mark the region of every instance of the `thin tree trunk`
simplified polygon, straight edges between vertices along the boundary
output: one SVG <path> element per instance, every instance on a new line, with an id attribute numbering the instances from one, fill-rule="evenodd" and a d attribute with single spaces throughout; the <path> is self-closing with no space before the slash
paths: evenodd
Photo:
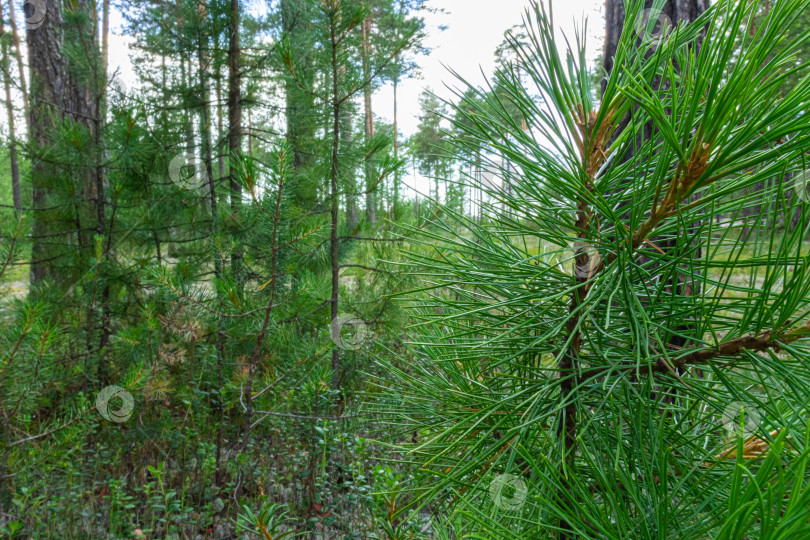
<path id="1" fill-rule="evenodd" d="M 169 101 L 167 81 L 167 75 L 166 56 L 161 54 L 161 92 L 163 99 L 164 106 L 161 109 L 160 115 L 161 119 L 161 124 L 165 127 L 167 116 L 167 108 Z"/>
<path id="2" fill-rule="evenodd" d="M 242 133 L 242 115 L 239 30 L 240 26 L 239 0 L 231 0 L 231 11 L 229 19 L 229 34 L 228 64 L 229 70 L 228 105 L 228 117 L 229 121 L 228 144 L 230 159 L 238 159 L 241 153 Z M 234 173 L 235 168 L 231 167 L 229 175 L 231 211 L 235 216 L 239 214 L 241 205 L 242 189 Z M 242 252 L 238 247 L 231 255 L 231 272 L 235 281 L 240 284 L 243 280 L 242 273 Z"/>
<path id="3" fill-rule="evenodd" d="M 104 163 L 107 157 L 102 136 L 106 122 L 107 106 L 107 85 L 109 41 L 109 27 L 110 7 L 109 0 L 104 0 L 102 8 L 102 62 L 100 68 L 100 74 L 97 78 L 97 87 L 98 100 L 95 133 L 96 150 L 98 158 L 96 169 L 96 198 L 97 220 L 96 231 L 99 236 L 104 237 L 106 219 L 105 212 L 106 200 L 105 196 L 106 174 Z M 107 384 L 106 371 L 106 352 L 111 332 L 110 288 L 106 268 L 102 265 L 100 277 L 102 282 L 101 308 L 102 312 L 101 331 L 99 338 L 99 354 L 102 355 L 99 362 L 99 379 L 102 384 Z M 109 263 L 111 240 L 109 236 L 104 243 L 103 257 L 105 265 Z M 113 228 L 110 227 L 110 236 Z"/>
<path id="4" fill-rule="evenodd" d="M 248 151 L 249 155 L 253 155 L 253 143 L 252 120 L 252 110 L 249 106 L 247 109 L 248 117 L 248 127 L 247 131 L 248 141 Z"/>
<path id="5" fill-rule="evenodd" d="M 209 61 L 205 53 L 208 36 L 203 34 L 199 39 L 198 48 L 198 63 L 200 87 L 200 131 L 202 147 L 201 152 L 207 177 L 211 218 L 211 238 L 215 237 L 218 231 L 216 186 L 213 171 L 213 165 L 211 135 L 212 124 L 211 119 L 211 96 L 210 79 L 208 71 Z M 220 406 L 220 426 L 222 425 L 224 413 L 221 406 L 222 367 L 224 347 L 221 316 L 217 322 L 217 336 L 216 347 L 218 378 L 218 383 L 220 391 L 218 402 Z M 215 481 L 221 481 L 220 463 L 222 443 L 221 432 L 218 433 L 216 463 Z M 217 251 L 213 250 L 214 275 L 216 280 L 221 279 L 223 269 L 221 260 Z M 203 4 L 199 4 L 200 10 L 204 12 L 205 8 Z"/>
<path id="6" fill-rule="evenodd" d="M 372 106 L 372 88 L 369 80 L 370 74 L 369 55 L 370 57 L 370 45 L 369 41 L 370 37 L 371 20 L 367 17 L 362 23 L 362 57 L 364 80 L 366 83 L 364 87 L 364 123 L 365 139 L 367 144 L 374 135 L 374 130 Z M 375 193 L 376 187 L 374 184 L 372 176 L 372 165 L 367 157 L 365 161 L 366 207 L 366 216 L 368 221 L 373 224 L 376 222 L 376 208 Z"/>
<path id="7" fill-rule="evenodd" d="M 224 110 L 222 98 L 222 78 L 217 74 L 215 87 L 217 103 L 217 117 L 218 151 L 217 159 L 218 163 L 218 179 L 225 178 L 225 158 L 227 150 L 227 137 L 224 131 Z"/>
<path id="8" fill-rule="evenodd" d="M 11 84 L 10 64 L 8 50 L 8 45 L 5 39 L 5 32 L 2 9 L 2 5 L 0 5 L 0 41 L 2 41 L 2 56 L 3 78 L 6 102 L 7 117 L 9 128 L 9 151 L 11 174 L 13 202 L 15 212 L 15 216 L 19 219 L 22 211 L 22 207 L 20 189 L 19 172 L 13 104 L 11 96 Z"/>
<path id="9" fill-rule="evenodd" d="M 605 46 L 603 54 L 603 69 L 605 74 L 609 74 L 613 68 L 614 59 L 626 16 L 623 0 L 606 0 L 606 33 Z M 709 0 L 667 0 L 662 4 L 659 17 L 668 19 L 667 23 L 673 25 L 693 22 L 709 7 Z M 689 295 L 698 294 L 698 282 L 694 276 L 687 276 L 683 273 L 676 273 L 675 282 L 670 284 L 678 294 Z M 677 257 L 679 251 L 685 246 L 679 246 L 675 240 L 663 240 L 652 238 L 652 242 L 665 252 Z M 638 136 L 638 147 L 646 139 L 652 136 L 653 127 L 651 122 L 645 126 L 643 133 Z M 678 347 L 684 347 L 689 340 L 679 336 L 673 336 L 669 343 Z M 628 125 L 631 118 L 632 111 L 620 122 L 620 130 Z M 633 151 L 631 147 L 621 159 L 628 161 L 633 159 Z M 652 0 L 645 0 L 645 9 L 652 9 Z M 684 325 L 678 329 L 685 333 L 690 328 Z M 606 79 L 602 79 L 602 92 L 605 88 Z M 652 82 L 654 86 L 660 85 L 660 79 Z M 700 258 L 700 250 L 698 246 L 695 256 Z"/>
<path id="10" fill-rule="evenodd" d="M 399 64 L 399 56 L 398 54 L 395 61 L 397 72 L 394 77 L 393 82 L 393 146 L 395 159 L 399 159 L 398 128 L 398 107 L 397 96 L 399 73 L 398 74 Z M 399 167 L 396 167 L 394 174 L 393 199 L 392 204 L 392 217 L 395 221 L 397 215 L 399 194 Z"/>
<path id="11" fill-rule="evenodd" d="M 222 77 L 220 71 L 219 70 L 213 75 L 215 82 L 216 112 L 217 129 L 216 146 L 218 172 L 217 179 L 222 179 L 226 176 L 225 167 L 225 161 L 227 153 L 227 136 L 224 130 L 224 108 L 222 94 Z M 214 58 L 220 58 L 222 53 L 219 43 L 219 39 L 214 39 Z"/>
<path id="12" fill-rule="evenodd" d="M 29 110 L 29 98 L 25 75 L 25 69 L 23 63 L 19 35 L 16 22 L 16 17 L 14 5 L 14 0 L 8 0 L 9 12 L 9 19 L 12 32 L 12 40 L 15 52 L 20 80 L 20 88 L 23 95 L 24 108 L 26 112 Z"/>
<path id="13" fill-rule="evenodd" d="M 193 104 L 189 103 L 189 97 L 192 78 L 191 75 L 191 54 L 188 59 L 184 54 L 182 39 L 178 36 L 182 36 L 183 28 L 183 20 L 179 15 L 176 20 L 178 37 L 176 45 L 180 55 L 181 95 L 181 101 L 180 105 L 183 111 L 184 126 L 186 134 L 186 154 L 195 154 L 193 111 Z M 181 7 L 180 0 L 176 0 L 176 8 L 178 13 L 181 13 Z"/>
<path id="14" fill-rule="evenodd" d="M 332 81 L 332 108 L 333 120 L 332 133 L 333 139 L 331 160 L 330 183 L 331 211 L 330 245 L 331 275 L 330 315 L 333 327 L 331 329 L 333 337 L 338 318 L 339 304 L 339 282 L 338 207 L 338 184 L 340 129 L 341 105 L 339 98 L 339 85 L 337 50 L 338 45 L 335 30 L 335 15 L 330 13 L 330 30 Z M 341 373 L 340 354 L 338 345 L 334 343 L 332 353 L 332 377 L 331 386 L 332 390 L 340 389 L 340 377 Z"/>
<path id="15" fill-rule="evenodd" d="M 741 217 L 746 218 L 752 216 L 757 216 L 761 214 L 762 210 L 762 203 L 747 206 L 741 210 Z M 761 181 L 746 189 L 746 196 L 753 194 L 760 194 L 754 196 L 760 200 L 762 199 L 761 193 L 766 185 L 766 181 Z M 756 36 L 757 30 L 757 17 L 750 17 L 749 34 L 752 38 Z M 743 238 L 747 238 L 751 228 L 747 224 L 748 220 L 746 220 L 746 224 L 741 234 Z M 770 9 L 770 3 L 766 1 L 763 7 L 763 12 L 761 16 L 766 17 Z"/>
<path id="16" fill-rule="evenodd" d="M 393 143 L 395 160 L 399 158 L 398 125 L 398 89 L 401 65 L 400 62 L 400 54 L 397 53 L 394 61 L 395 73 L 393 79 L 393 121 L 394 139 Z M 392 218 L 396 221 L 399 202 L 399 197 L 400 171 L 398 166 L 394 172 L 394 180 L 392 209 Z M 404 1 L 400 0 L 398 13 L 400 20 L 404 16 L 405 10 Z"/>
<path id="17" fill-rule="evenodd" d="M 105 75 L 108 73 L 109 39 L 110 8 L 110 0 L 103 0 L 102 16 L 103 20 L 102 27 L 102 65 Z M 104 81 L 106 85 L 106 78 Z"/>
<path id="18" fill-rule="evenodd" d="M 479 224 L 482 222 L 482 216 L 483 194 L 482 181 L 481 152 L 480 147 L 476 149 L 475 164 L 475 173 L 477 180 L 476 184 L 477 196 L 477 204 L 475 212 L 476 212 L 477 220 Z"/>
<path id="19" fill-rule="evenodd" d="M 216 185 L 213 173 L 213 164 L 211 134 L 212 124 L 210 76 L 208 72 L 209 60 L 205 54 L 207 42 L 207 35 L 202 35 L 198 44 L 198 64 L 200 87 L 200 131 L 202 147 L 201 152 L 206 173 L 211 217 L 211 237 L 216 236 L 218 230 Z M 217 330 L 216 347 L 218 383 L 219 389 L 218 404 L 220 408 L 219 429 L 224 421 L 224 412 L 221 401 L 222 392 L 222 366 L 224 350 L 224 340 L 222 328 L 222 320 L 220 316 L 217 321 Z M 222 478 L 221 467 L 222 433 L 218 431 L 215 467 L 215 482 L 218 486 Z M 223 268 L 222 262 L 217 251 L 213 249 L 214 276 L 216 280 L 221 279 Z M 203 4 L 199 4 L 201 10 L 205 9 Z"/>
<path id="20" fill-rule="evenodd" d="M 217 427 L 214 474 L 214 484 L 221 488 L 224 477 L 224 473 L 221 466 L 224 441 L 225 410 L 223 397 L 224 379 L 223 363 L 224 359 L 224 341 L 223 322 L 220 317 L 217 322 L 216 354 L 217 362 L 217 398 L 214 406 L 217 412 Z M 216 108 L 217 120 L 217 153 L 218 173 L 217 180 L 225 178 L 225 160 L 227 144 L 223 123 L 222 78 L 218 72 L 215 77 L 216 83 L 215 88 L 217 104 Z M 216 45 L 215 57 L 219 57 L 220 48 Z M 209 189 L 212 184 L 209 180 Z"/>
<path id="21" fill-rule="evenodd" d="M 181 106 L 183 111 L 183 115 L 186 138 L 186 154 L 195 154 L 193 110 L 194 105 L 189 102 L 189 98 L 192 81 L 191 71 L 191 54 L 188 59 L 183 53 L 183 45 L 181 39 L 178 37 L 177 47 L 180 52 L 181 95 Z M 183 23 L 182 18 L 178 16 L 177 21 L 177 28 L 178 36 L 182 35 Z M 177 0 L 176 4 L 178 12 L 180 11 L 180 0 Z"/>
<path id="22" fill-rule="evenodd" d="M 353 168 L 343 172 L 343 183 L 345 195 L 346 221 L 349 232 L 355 231 L 358 225 L 360 211 L 358 207 L 357 196 L 358 188 L 355 173 Z M 353 140 L 353 132 L 352 127 L 353 121 L 352 117 L 353 113 L 352 106 L 349 105 L 345 107 L 341 107 L 340 129 L 339 152 L 346 153 L 351 149 Z"/>
<path id="23" fill-rule="evenodd" d="M 413 181 L 414 199 L 414 207 L 413 205 L 414 213 L 414 218 L 418 225 L 419 215 L 419 194 L 416 188 L 416 165 L 415 158 L 412 158 Z"/>
<path id="24" fill-rule="evenodd" d="M 245 394 L 246 421 L 243 434 L 242 451 L 247 448 L 252 427 L 253 407 L 252 385 L 255 369 L 261 354 L 261 349 L 265 338 L 274 304 L 277 278 L 278 227 L 285 179 L 283 173 L 279 179 L 274 216 L 273 229 L 271 243 L 271 278 L 268 304 L 265 309 L 263 322 L 250 358 Z"/>

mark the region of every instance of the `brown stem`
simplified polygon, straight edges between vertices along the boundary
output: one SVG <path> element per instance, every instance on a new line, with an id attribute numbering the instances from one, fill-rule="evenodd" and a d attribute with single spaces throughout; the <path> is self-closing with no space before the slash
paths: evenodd
<path id="1" fill-rule="evenodd" d="M 561 477 L 563 488 L 569 491 L 568 498 L 573 498 L 569 479 L 575 466 L 575 460 L 577 429 L 577 406 L 573 395 L 576 383 L 577 360 L 582 346 L 581 321 L 581 308 L 585 302 L 588 290 L 588 282 L 593 276 L 592 272 L 581 272 L 576 269 L 589 268 L 591 262 L 588 250 L 583 250 L 575 256 L 574 278 L 577 285 L 573 291 L 566 328 L 569 337 L 567 350 L 563 352 L 559 365 L 560 373 L 560 400 L 565 404 L 557 431 L 558 437 L 562 436 L 564 465 Z M 611 131 L 610 126 L 611 111 L 603 121 L 599 130 L 595 129 L 598 116 L 596 111 L 589 111 L 587 115 L 580 105 L 574 113 L 580 132 L 577 141 L 581 153 L 582 165 L 586 175 L 584 186 L 592 195 L 594 191 L 593 180 L 599 168 L 606 158 L 604 147 Z M 578 201 L 576 219 L 574 226 L 578 238 L 585 240 L 588 234 L 588 229 L 593 219 L 593 212 L 584 198 Z M 570 523 L 561 519 L 561 538 L 573 538 L 573 530 Z"/>
<path id="2" fill-rule="evenodd" d="M 274 304 L 277 277 L 276 268 L 278 247 L 277 242 L 277 235 L 285 174 L 284 165 L 286 158 L 285 152 L 281 151 L 279 156 L 281 171 L 280 170 L 273 225 L 271 252 L 271 278 L 268 304 L 265 309 L 263 322 L 254 348 L 249 361 L 248 370 L 248 377 L 246 385 L 246 419 L 242 445 L 242 452 L 246 449 L 248 443 L 252 424 L 253 408 L 252 384 L 256 364 L 260 356 L 262 347 L 266 334 Z"/>
<path id="3" fill-rule="evenodd" d="M 770 349 L 778 352 L 783 344 L 788 344 L 808 335 L 810 331 L 810 322 L 788 333 L 776 338 L 777 331 L 772 329 L 756 335 L 744 336 L 721 343 L 713 348 L 704 348 L 695 350 L 690 353 L 674 359 L 663 357 L 658 358 L 654 363 L 642 366 L 631 365 L 619 368 L 619 371 L 638 373 L 642 375 L 648 375 L 656 373 L 671 373 L 672 370 L 695 364 L 704 364 L 718 357 L 736 356 L 745 351 L 758 352 L 763 352 Z M 582 373 L 582 380 L 596 377 L 612 371 L 617 371 L 616 366 L 605 366 L 587 370 Z"/>
<path id="4" fill-rule="evenodd" d="M 240 60 L 240 21 L 239 0 L 231 0 L 229 22 L 228 76 L 228 148 L 230 159 L 236 159 L 240 157 L 242 140 L 242 110 Z M 235 173 L 235 168 L 231 167 L 229 171 L 229 181 L 231 210 L 234 215 L 238 215 L 241 206 L 242 190 Z M 243 283 L 242 261 L 243 257 L 241 249 L 237 248 L 232 254 L 231 258 L 232 274 L 237 284 Z"/>
<path id="5" fill-rule="evenodd" d="M 339 265 L 338 250 L 339 246 L 338 231 L 338 194 L 337 181 L 339 161 L 339 145 L 341 102 L 338 92 L 339 76 L 338 78 L 337 39 L 335 32 L 335 12 L 330 10 L 330 35 L 332 70 L 332 106 L 333 120 L 332 133 L 333 137 L 330 180 L 331 196 L 331 220 L 330 243 L 331 273 L 331 283 L 332 291 L 330 300 L 331 304 L 330 316 L 332 321 L 336 321 L 338 316 L 339 288 Z M 336 391 L 339 387 L 340 371 L 340 356 L 339 347 L 335 345 L 332 351 L 332 375 L 331 388 Z"/>

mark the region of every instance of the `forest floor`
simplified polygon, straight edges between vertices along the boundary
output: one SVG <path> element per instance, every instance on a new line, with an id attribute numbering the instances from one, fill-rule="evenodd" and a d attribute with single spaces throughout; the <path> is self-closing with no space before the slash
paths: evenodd
<path id="1" fill-rule="evenodd" d="M 28 282 L 20 280 L 21 281 L 15 281 L 4 283 L 0 283 L 0 295 L 4 296 L 9 295 L 17 299 L 24 298 L 28 292 Z"/>

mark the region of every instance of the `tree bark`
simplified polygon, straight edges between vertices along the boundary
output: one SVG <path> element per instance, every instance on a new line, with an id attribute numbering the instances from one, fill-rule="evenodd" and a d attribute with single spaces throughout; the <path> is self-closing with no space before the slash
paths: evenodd
<path id="1" fill-rule="evenodd" d="M 614 69 L 614 59 L 626 16 L 622 0 L 606 0 L 606 35 L 602 62 L 605 74 L 609 74 Z M 707 9 L 709 4 L 708 0 L 668 0 L 662 5 L 661 14 L 669 19 L 668 23 L 676 26 L 681 23 L 689 23 L 694 21 Z M 675 283 L 671 284 L 677 294 L 697 294 L 696 278 L 676 273 Z M 651 239 L 655 244 L 664 251 L 676 256 L 678 252 L 684 246 L 678 246 L 675 240 Z M 638 146 L 645 140 L 652 136 L 652 123 L 648 123 L 644 128 L 643 133 L 638 138 Z M 684 338 L 676 336 L 671 339 L 672 345 L 683 346 L 688 342 Z M 626 128 L 630 121 L 630 113 L 620 123 L 620 129 Z M 633 152 L 631 148 L 621 159 L 627 161 L 633 159 Z M 653 4 L 652 0 L 645 0 L 645 9 L 651 9 Z M 607 81 L 604 77 L 601 83 L 603 92 Z M 657 86 L 662 83 L 657 80 L 652 83 Z M 698 248 L 698 258 L 700 253 Z"/>
<path id="2" fill-rule="evenodd" d="M 625 20 L 625 9 L 623 0 L 605 0 L 605 11 L 606 29 L 602 61 L 603 72 L 608 74 L 612 71 L 616 52 Z M 697 19 L 709 6 L 709 0 L 666 0 L 662 7 L 661 13 L 667 16 L 672 23 L 676 25 L 681 21 L 691 22 Z M 645 10 L 653 7 L 653 0 L 645 0 Z M 602 78 L 602 93 L 605 89 L 606 79 Z"/>
<path id="3" fill-rule="evenodd" d="M 567 330 L 570 336 L 570 346 L 565 352 L 560 363 L 560 390 L 561 400 L 567 403 L 562 411 L 557 431 L 565 465 L 561 488 L 572 496 L 569 477 L 575 473 L 578 432 L 576 399 L 572 397 L 577 391 L 576 376 L 579 365 L 579 358 L 582 336 L 579 327 L 580 307 L 586 301 L 587 291 L 584 285 L 588 278 L 575 275 L 577 286 L 572 295 Z M 608 77 L 614 68 L 614 60 L 625 22 L 625 3 L 621 0 L 605 0 L 606 28 L 602 65 L 605 74 L 601 82 L 601 91 L 605 91 Z M 692 22 L 705 8 L 704 0 L 668 0 L 663 4 L 662 13 L 677 25 L 679 21 Z M 583 242 L 587 241 L 587 229 L 593 221 L 593 211 L 584 199 L 579 201 L 575 229 L 579 231 L 577 235 Z M 578 537 L 570 523 L 563 518 L 560 522 L 560 538 L 568 539 Z M 577 254 L 576 263 L 580 267 L 587 267 L 589 260 L 587 250 Z M 639 141 L 652 136 L 652 126 L 648 124 L 644 128 Z M 619 124 L 618 129 L 622 130 L 630 123 L 630 112 Z M 632 150 L 618 158 L 626 161 L 634 158 Z M 594 180 L 598 167 L 587 170 L 588 177 Z M 645 9 L 652 8 L 652 0 L 645 0 Z M 583 155 L 583 163 L 589 163 L 591 156 Z M 677 256 L 677 246 L 673 244 L 670 251 Z M 584 111 L 582 115 L 586 115 L 591 111 Z M 661 83 L 655 80 L 654 85 Z"/>
<path id="4" fill-rule="evenodd" d="M 230 159 L 239 159 L 241 153 L 242 135 L 242 113 L 239 33 L 240 21 L 239 0 L 231 0 L 231 10 L 229 20 L 229 38 L 228 61 L 229 74 L 228 101 L 228 117 L 229 121 L 228 144 Z M 237 217 L 241 206 L 242 190 L 240 184 L 235 176 L 233 167 L 230 168 L 229 175 L 231 212 Z M 232 276 L 238 284 L 242 282 L 242 252 L 238 247 L 231 255 Z"/>
<path id="5" fill-rule="evenodd" d="M 365 139 L 367 144 L 374 135 L 374 130 L 372 106 L 372 86 L 369 80 L 370 74 L 370 41 L 371 21 L 368 16 L 362 23 L 363 76 L 366 83 L 364 87 L 364 125 Z M 372 176 L 372 165 L 367 157 L 365 161 L 366 197 L 366 216 L 368 221 L 373 224 L 376 222 L 376 209 L 375 192 L 376 188 Z"/>
<path id="6" fill-rule="evenodd" d="M 88 201 L 96 198 L 96 185 L 92 168 L 73 172 L 49 160 L 48 154 L 55 142 L 53 136 L 59 132 L 58 125 L 67 118 L 83 126 L 94 139 L 98 109 L 96 91 L 79 75 L 73 75 L 69 69 L 69 61 L 64 52 L 66 30 L 72 33 L 71 39 L 80 39 L 85 48 L 94 48 L 98 46 L 92 27 L 85 25 L 66 29 L 62 15 L 62 5 L 54 0 L 43 0 L 44 12 L 40 26 L 30 25 L 27 30 L 29 65 L 32 84 L 29 114 L 29 138 L 32 157 L 31 169 L 33 218 L 32 229 L 33 242 L 30 281 L 32 290 L 48 277 L 60 277 L 55 271 L 59 254 L 50 253 L 43 239 L 44 235 L 54 232 L 51 218 L 43 208 L 49 205 L 47 200 L 53 184 L 67 173 L 72 173 L 71 181 L 76 183 L 76 192 Z M 88 244 L 83 237 L 82 215 L 87 211 L 84 205 L 77 203 L 74 217 L 77 230 L 77 241 L 80 247 L 79 261 Z M 95 13 L 89 0 L 77 0 L 70 8 L 89 13 L 90 20 L 94 20 Z M 93 58 L 98 49 L 86 51 L 88 58 Z"/>
<path id="7" fill-rule="evenodd" d="M 180 56 L 181 88 L 181 92 L 182 96 L 180 105 L 183 110 L 184 125 L 186 137 L 186 153 L 193 155 L 196 149 L 194 128 L 193 109 L 195 104 L 191 103 L 188 97 L 192 83 L 191 53 L 186 57 L 183 39 L 183 25 L 181 1 L 175 0 L 175 6 L 177 17 L 176 21 L 177 29 L 177 41 L 176 46 Z"/>
<path id="8" fill-rule="evenodd" d="M 34 239 L 32 247 L 32 262 L 30 270 L 30 282 L 32 289 L 45 280 L 51 272 L 51 266 L 44 262 L 48 257 L 47 247 L 38 238 L 48 233 L 50 229 L 45 212 L 38 209 L 46 206 L 48 186 L 52 180 L 54 167 L 44 158 L 50 143 L 50 137 L 56 130 L 65 109 L 63 104 L 69 85 L 67 73 L 67 60 L 62 54 L 62 24 L 60 7 L 55 0 L 46 0 L 44 6 L 47 13 L 41 26 L 35 29 L 27 28 L 27 45 L 31 77 L 34 82 L 29 110 L 29 139 L 32 152 L 32 162 L 31 169 L 33 217 L 32 232 Z"/>

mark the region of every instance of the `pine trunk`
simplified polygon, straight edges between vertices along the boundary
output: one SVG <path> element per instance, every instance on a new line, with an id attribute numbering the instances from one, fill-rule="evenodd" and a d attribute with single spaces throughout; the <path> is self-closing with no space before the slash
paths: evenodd
<path id="1" fill-rule="evenodd" d="M 32 152 L 31 176 L 33 217 L 32 230 L 33 241 L 32 250 L 32 262 L 30 272 L 30 283 L 32 289 L 45 280 L 51 272 L 51 267 L 48 263 L 49 254 L 46 245 L 40 239 L 50 231 L 47 215 L 41 208 L 47 207 L 48 186 L 53 176 L 54 168 L 45 158 L 51 136 L 56 130 L 65 109 L 61 106 L 69 86 L 67 70 L 67 60 L 62 54 L 62 30 L 60 6 L 53 0 L 46 0 L 44 6 L 46 11 L 51 12 L 50 16 L 45 16 L 41 26 L 27 29 L 28 52 L 31 77 L 38 82 L 33 89 L 29 111 L 29 142 Z"/>
<path id="2" fill-rule="evenodd" d="M 224 110 L 222 98 L 222 78 L 217 74 L 215 88 L 217 104 L 217 134 L 218 146 L 217 151 L 218 179 L 226 177 L 225 168 L 225 156 L 227 152 L 227 137 L 224 130 Z M 219 57 L 219 50 L 214 54 Z"/>
<path id="3" fill-rule="evenodd" d="M 2 5 L 0 5 L 0 42 L 2 42 L 2 59 L 3 79 L 5 94 L 8 125 L 9 125 L 9 152 L 11 175 L 13 203 L 16 217 L 19 218 L 22 211 L 20 188 L 18 158 L 16 140 L 15 122 L 13 104 L 11 94 L 11 79 L 9 55 L 7 40 L 5 38 L 5 30 L 2 9 Z"/>
<path id="4" fill-rule="evenodd" d="M 23 100 L 24 106 L 26 113 L 29 109 L 29 96 L 26 82 L 25 69 L 23 63 L 19 35 L 16 20 L 15 8 L 13 0 L 8 0 L 9 12 L 9 20 L 12 32 L 12 40 L 16 57 L 21 91 L 23 95 Z"/>
<path id="5" fill-rule="evenodd" d="M 231 0 L 231 11 L 229 16 L 228 79 L 228 154 L 230 159 L 238 159 L 241 153 L 242 121 L 239 29 L 240 25 L 239 0 Z M 216 464 L 216 484 L 220 485 L 223 474 L 221 467 L 221 455 L 224 442 L 224 404 L 222 400 L 223 383 L 222 320 L 218 324 L 218 344 L 217 357 L 218 391 L 217 405 L 219 419 L 217 433 Z M 243 451 L 248 443 L 251 429 L 253 408 L 252 397 L 253 372 L 258 359 L 272 307 L 272 292 L 271 301 L 265 314 L 264 324 L 250 361 L 246 397 L 247 403 L 246 420 L 243 441 Z M 242 193 L 240 185 L 234 175 L 234 168 L 232 163 L 229 167 L 229 182 L 231 210 L 234 216 L 238 215 L 240 209 Z M 241 251 L 237 249 L 231 255 L 231 270 L 233 278 L 243 283 L 242 268 L 243 259 Z M 275 272 L 275 244 L 276 232 L 274 227 L 273 270 L 271 290 L 275 290 L 276 279 Z M 281 194 L 281 186 L 279 186 L 279 201 Z"/>
<path id="6" fill-rule="evenodd" d="M 398 104 L 397 100 L 398 80 L 399 78 L 397 73 L 394 78 L 393 83 L 393 146 L 395 159 L 399 159 L 398 124 Z M 399 174 L 400 170 L 398 166 L 394 171 L 392 203 L 392 219 L 396 219 L 398 210 L 399 188 Z M 399 56 L 396 60 L 397 66 L 399 61 Z"/>
<path id="7" fill-rule="evenodd" d="M 625 3 L 621 0 L 605 0 L 605 14 L 606 30 L 602 62 L 604 73 L 610 73 L 613 68 L 614 59 L 625 20 Z M 663 5 L 661 11 L 673 24 L 677 25 L 680 21 L 691 22 L 695 20 L 707 9 L 709 4 L 708 0 L 666 0 Z M 645 0 L 645 9 L 651 9 L 653 5 L 653 0 Z M 606 80 L 602 79 L 602 91 L 604 91 Z"/>
<path id="8" fill-rule="evenodd" d="M 102 39 L 101 44 L 102 62 L 100 68 L 101 76 L 97 78 L 97 109 L 95 131 L 96 152 L 98 157 L 96 167 L 96 233 L 103 238 L 103 257 L 105 264 L 109 263 L 111 244 L 112 225 L 109 235 L 104 238 L 106 226 L 106 202 L 105 188 L 107 181 L 105 168 L 104 164 L 107 158 L 107 154 L 102 136 L 106 121 L 107 103 L 107 88 L 109 44 L 110 0 L 104 0 L 102 7 Z M 106 369 L 106 353 L 111 333 L 110 284 L 106 267 L 100 267 L 101 293 L 101 324 L 99 340 L 99 351 L 102 356 L 100 360 L 99 377 L 101 383 L 107 384 Z"/>
<path id="9" fill-rule="evenodd" d="M 341 178 L 345 197 L 346 221 L 348 229 L 353 235 L 358 226 L 360 210 L 357 199 L 358 188 L 354 168 L 349 168 L 341 172 Z M 339 131 L 337 132 L 339 136 L 339 152 L 344 155 L 351 151 L 353 140 L 353 116 L 354 112 L 352 104 L 347 104 L 340 107 Z"/>
<path id="10" fill-rule="evenodd" d="M 231 0 L 231 11 L 229 21 L 229 33 L 228 66 L 229 71 L 228 86 L 228 118 L 229 122 L 228 141 L 229 155 L 231 159 L 239 159 L 241 153 L 242 135 L 242 112 L 241 93 L 240 54 L 239 32 L 240 24 L 239 0 Z M 234 216 L 238 216 L 241 204 L 242 192 L 240 184 L 235 176 L 233 167 L 231 167 L 229 173 L 230 196 L 231 210 Z M 234 279 L 238 282 L 242 282 L 242 250 L 236 249 L 231 256 L 232 272 Z"/>
<path id="11" fill-rule="evenodd" d="M 367 144 L 374 135 L 374 130 L 372 106 L 372 86 L 370 82 L 370 41 L 371 21 L 367 17 L 362 24 L 362 31 L 363 71 L 365 84 L 364 89 L 364 123 L 365 139 Z M 366 216 L 368 221 L 373 224 L 376 222 L 376 206 L 375 195 L 376 187 L 372 176 L 372 165 L 367 157 L 365 163 L 366 195 Z"/>
<path id="12" fill-rule="evenodd" d="M 30 78 L 37 82 L 31 90 L 29 116 L 29 137 L 32 161 L 31 169 L 33 217 L 32 230 L 32 260 L 30 274 L 30 282 L 32 289 L 49 277 L 59 278 L 64 277 L 55 271 L 61 254 L 49 251 L 46 235 L 59 232 L 45 208 L 51 205 L 47 197 L 53 190 L 52 183 L 65 175 L 65 168 L 49 159 L 48 154 L 54 145 L 53 136 L 59 132 L 58 126 L 64 119 L 69 118 L 86 129 L 91 137 L 95 137 L 95 124 L 98 113 L 98 99 L 80 76 L 72 76 L 65 53 L 65 27 L 61 11 L 61 4 L 53 0 L 43 0 L 44 11 L 41 22 L 28 25 L 27 32 Z M 79 201 L 74 206 L 74 223 L 79 250 L 77 259 L 81 262 L 85 257 L 89 239 L 82 223 L 87 217 L 87 205 Z M 75 191 L 87 202 L 97 198 L 93 171 L 74 172 L 70 180 L 75 183 Z M 82 42 L 91 47 L 97 47 L 92 27 L 85 25 L 69 30 L 82 35 Z M 93 19 L 94 12 L 88 0 L 77 0 L 75 9 L 87 11 Z M 88 58 L 94 57 L 94 51 L 86 51 Z M 70 246 L 63 243 L 62 250 L 71 250 Z"/>
<path id="13" fill-rule="evenodd" d="M 332 101 L 332 149 L 330 173 L 330 197 L 331 201 L 330 216 L 330 246 L 331 280 L 330 313 L 332 335 L 335 336 L 335 325 L 337 325 L 339 309 L 339 255 L 338 220 L 339 216 L 338 201 L 338 183 L 341 107 L 342 102 L 339 98 L 339 68 L 337 55 L 338 49 L 338 39 L 335 33 L 335 21 L 332 19 L 330 26 Z M 341 367 L 340 362 L 340 351 L 338 345 L 334 343 L 332 351 L 332 377 L 331 386 L 332 390 L 337 390 L 340 386 Z"/>

